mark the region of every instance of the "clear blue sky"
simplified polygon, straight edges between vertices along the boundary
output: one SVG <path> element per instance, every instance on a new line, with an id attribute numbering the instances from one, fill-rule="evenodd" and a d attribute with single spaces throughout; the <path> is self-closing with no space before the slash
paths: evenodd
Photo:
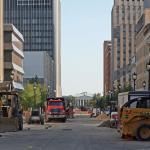
<path id="1" fill-rule="evenodd" d="M 104 40 L 111 40 L 111 11 L 114 0 L 105 0 L 107 1 L 101 0 L 62 0 L 61 5 L 61 14 L 62 46 L 62 87 L 62 91 L 63 95 L 75 95 L 82 92 L 88 92 L 92 94 L 95 93 L 103 93 L 103 44 Z"/>

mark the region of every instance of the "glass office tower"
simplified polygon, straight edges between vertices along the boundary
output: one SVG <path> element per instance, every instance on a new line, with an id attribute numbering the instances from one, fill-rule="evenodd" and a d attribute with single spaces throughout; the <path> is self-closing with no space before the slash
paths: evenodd
<path id="1" fill-rule="evenodd" d="M 20 31 L 23 35 L 25 40 L 24 49 L 24 56 L 25 54 L 24 65 L 25 74 L 24 81 L 26 84 L 29 80 L 37 75 L 39 79 L 42 84 L 46 84 L 50 89 L 49 90 L 52 96 L 55 92 L 57 96 L 61 96 L 61 92 L 60 69 L 61 71 L 60 64 L 60 11 L 60 0 L 5 0 L 4 7 L 5 23 L 11 23 L 15 25 Z"/>

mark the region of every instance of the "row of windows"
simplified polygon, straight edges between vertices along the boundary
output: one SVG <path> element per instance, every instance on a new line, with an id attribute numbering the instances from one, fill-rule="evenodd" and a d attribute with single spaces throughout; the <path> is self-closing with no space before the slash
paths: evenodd
<path id="1" fill-rule="evenodd" d="M 44 44 L 45 45 L 41 44 L 34 44 L 30 45 L 26 44 L 24 48 L 25 51 L 28 50 L 30 51 L 31 49 L 35 50 L 44 51 L 49 51 L 53 49 L 52 45 Z"/>
<path id="2" fill-rule="evenodd" d="M 50 50 L 51 49 L 46 49 L 40 48 L 41 49 L 32 48 L 28 48 L 30 49 L 25 49 L 26 52 L 30 52 L 31 51 L 35 52 L 36 51 L 41 52 L 41 51 L 45 52 L 49 52 Z M 51 54 L 49 56 L 53 57 L 55 55 Z M 52 51 L 53 50 L 51 50 L 51 51 Z"/>
<path id="3" fill-rule="evenodd" d="M 38 43 L 43 44 L 53 44 L 53 39 L 47 39 L 37 38 L 37 39 L 33 37 L 34 38 L 30 38 L 26 37 L 28 38 L 23 38 L 25 39 L 25 43 L 33 43 L 40 44 Z"/>
<path id="4" fill-rule="evenodd" d="M 134 6 L 136 5 L 128 6 L 127 4 L 127 6 L 123 4 L 122 6 L 116 6 L 116 12 L 120 13 L 119 12 L 119 9 L 121 12 L 121 9 L 123 13 L 125 10 L 128 12 L 131 10 L 135 10 L 133 11 L 137 10 L 138 11 L 142 9 L 142 6 Z"/>
<path id="5" fill-rule="evenodd" d="M 131 0 L 133 1 L 139 1 L 140 3 L 141 0 Z M 128 1 L 129 3 L 130 0 L 121 0 L 124 1 Z M 145 0 L 142 0 L 143 1 Z"/>
<path id="6" fill-rule="evenodd" d="M 52 19 L 47 18 L 43 17 L 45 18 L 39 17 L 41 18 L 36 18 L 28 19 L 30 18 L 24 19 L 23 18 L 23 22 L 22 20 L 23 24 L 51 24 L 52 23 Z"/>
<path id="7" fill-rule="evenodd" d="M 31 11 L 28 12 L 24 11 L 25 14 L 20 14 L 19 15 L 20 11 L 14 11 L 16 12 L 10 11 L 5 11 L 5 13 L 7 17 L 8 18 L 12 18 L 16 20 L 17 19 L 22 20 L 24 17 L 25 22 L 24 20 L 24 23 L 29 23 L 34 22 L 32 23 L 38 22 L 36 23 L 41 22 L 45 23 L 46 20 L 46 23 L 52 23 L 53 15 L 51 14 L 45 14 L 41 11 L 42 12 L 38 12 L 38 14 L 34 13 Z M 38 21 L 35 21 L 36 20 Z"/>
<path id="8" fill-rule="evenodd" d="M 38 38 L 51 39 L 53 38 L 53 34 L 52 33 L 48 33 L 44 32 L 43 33 L 39 31 L 40 32 L 30 32 L 24 31 L 24 36 L 23 34 L 24 38 L 33 37 Z"/>
<path id="9" fill-rule="evenodd" d="M 25 38 L 25 42 L 30 43 L 28 42 L 37 43 L 41 43 L 46 44 L 44 43 L 51 44 L 52 44 L 53 40 L 52 42 L 52 39 L 48 38 L 50 39 L 46 38 L 42 39 L 44 38 L 35 38 L 33 39 L 29 38 Z"/>
<path id="10" fill-rule="evenodd" d="M 17 5 L 51 5 L 51 0 L 17 0 Z"/>
<path id="11" fill-rule="evenodd" d="M 28 36 L 24 36 L 25 41 L 32 41 L 36 42 L 38 39 L 42 39 L 42 41 L 51 42 L 53 42 L 53 36 L 38 36 L 32 35 L 34 36 L 30 35 L 26 35 Z"/>
<path id="12" fill-rule="evenodd" d="M 125 10 L 129 11 L 130 9 L 133 10 L 138 9 L 136 10 L 141 10 L 142 8 L 142 6 L 131 6 L 133 7 L 122 5 L 122 9 L 123 13 Z"/>
<path id="13" fill-rule="evenodd" d="M 42 24 L 40 25 L 36 24 L 32 25 L 34 24 L 30 24 L 28 25 L 22 25 L 24 28 L 24 30 L 28 30 L 32 31 L 35 30 L 33 31 L 38 30 L 42 31 L 40 32 L 44 31 L 49 32 L 47 31 L 52 31 L 53 30 L 53 26 L 52 25 Z"/>
<path id="14" fill-rule="evenodd" d="M 35 36 L 41 36 L 48 37 L 52 37 L 54 33 L 52 29 L 48 29 L 43 27 L 44 28 L 40 28 L 37 26 L 26 26 L 28 27 L 24 26 L 18 25 L 18 28 L 21 33 L 23 33 L 24 36 L 29 36 L 27 35 L 32 36 L 30 35 Z"/>

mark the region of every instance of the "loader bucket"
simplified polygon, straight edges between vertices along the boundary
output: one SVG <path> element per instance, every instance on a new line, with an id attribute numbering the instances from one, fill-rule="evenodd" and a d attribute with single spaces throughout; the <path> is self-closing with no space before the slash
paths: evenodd
<path id="1" fill-rule="evenodd" d="M 7 118 L 4 117 L 2 118 L 0 118 L 0 132 L 13 132 L 18 130 L 18 118 L 9 118 L 5 117 Z"/>

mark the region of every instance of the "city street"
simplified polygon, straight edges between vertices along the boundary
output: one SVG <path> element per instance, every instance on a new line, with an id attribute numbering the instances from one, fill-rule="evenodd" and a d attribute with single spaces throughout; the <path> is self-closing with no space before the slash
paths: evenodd
<path id="1" fill-rule="evenodd" d="M 0 150 L 150 150 L 150 0 L 110 0 L 106 1 L 94 0 L 96 1 L 86 0 L 0 0 Z"/>
<path id="2" fill-rule="evenodd" d="M 148 142 L 134 141 L 124 140 L 119 137 L 119 135 L 115 129 L 97 127 L 99 123 L 100 122 L 92 118 L 83 118 L 78 117 L 78 118 L 68 120 L 66 123 L 51 123 L 44 125 L 45 126 L 34 124 L 36 125 L 25 125 L 24 131 L 19 132 L 5 133 L 1 134 L 0 141 L 0 150 L 55 150 L 67 150 L 65 149 L 72 150 L 150 150 L 150 143 Z"/>

